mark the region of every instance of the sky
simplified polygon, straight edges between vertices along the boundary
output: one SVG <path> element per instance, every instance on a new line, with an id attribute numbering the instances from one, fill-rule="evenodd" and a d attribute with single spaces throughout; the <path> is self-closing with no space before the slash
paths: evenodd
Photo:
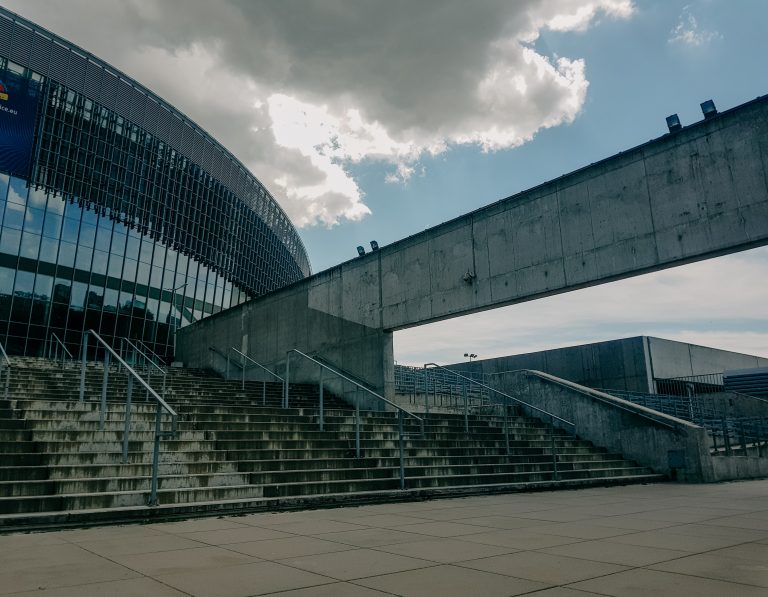
<path id="1" fill-rule="evenodd" d="M 3 6 L 54 31 L 126 72 L 179 108 L 226 146 L 265 184 L 298 227 L 315 273 L 356 256 L 356 245 L 387 244 L 664 134 L 666 116 L 677 112 L 685 125 L 702 119 L 699 103 L 711 98 L 721 111 L 768 93 L 768 3 L 763 0 L 423 0 L 67 0 L 0 0 Z M 636 335 L 651 335 L 768 356 L 768 249 L 764 248 L 395 333 L 395 357 L 400 363 L 457 363 L 467 351 L 485 358 Z"/>

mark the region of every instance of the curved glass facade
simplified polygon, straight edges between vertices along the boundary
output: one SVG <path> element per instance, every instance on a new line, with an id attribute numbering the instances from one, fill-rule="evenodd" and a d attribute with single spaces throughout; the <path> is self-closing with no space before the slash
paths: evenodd
<path id="1" fill-rule="evenodd" d="M 294 227 L 267 191 L 235 158 L 188 119 L 135 82 L 67 42 L 0 8 L 0 341 L 11 354 L 43 355 L 54 332 L 75 353 L 85 330 L 96 329 L 109 342 L 124 337 L 143 340 L 158 354 L 171 356 L 174 329 L 302 278 L 310 273 L 308 258 Z M 60 66 L 62 52 L 67 53 L 66 67 Z M 138 91 L 144 103 L 137 107 L 135 100 Z"/>

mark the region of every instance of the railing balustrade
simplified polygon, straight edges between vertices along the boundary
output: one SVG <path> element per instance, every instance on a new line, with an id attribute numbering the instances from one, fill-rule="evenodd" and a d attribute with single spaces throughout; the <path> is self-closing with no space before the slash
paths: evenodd
<path id="1" fill-rule="evenodd" d="M 148 506 L 158 506 L 158 476 L 160 439 L 176 436 L 178 414 L 165 401 L 116 351 L 92 329 L 84 332 L 82 347 L 82 361 L 80 379 L 79 402 L 85 402 L 85 391 L 86 369 L 89 345 L 89 336 L 93 336 L 96 341 L 95 349 L 97 353 L 100 344 L 104 349 L 104 367 L 100 401 L 99 429 L 103 431 L 106 415 L 106 403 L 110 364 L 110 356 L 127 371 L 127 391 L 126 395 L 124 429 L 122 447 L 122 463 L 128 463 L 128 444 L 131 422 L 131 405 L 134 380 L 140 384 L 157 404 L 155 422 L 151 485 Z M 162 416 L 164 412 L 171 416 L 171 432 L 161 432 Z"/>
<path id="2" fill-rule="evenodd" d="M 509 394 L 457 372 L 433 363 L 428 363 L 424 365 L 425 372 L 430 369 L 435 369 L 450 373 L 460 379 L 466 384 L 470 384 L 480 386 L 487 391 L 489 396 L 500 396 L 501 400 L 497 404 L 503 408 L 505 442 L 507 455 L 511 454 L 509 439 L 509 411 L 510 403 L 532 410 L 541 418 L 549 419 L 551 426 L 550 438 L 551 442 L 553 473 L 553 477 L 555 481 L 559 480 L 558 459 L 556 440 L 557 425 L 561 425 L 563 429 L 570 428 L 571 434 L 575 436 L 575 424 L 552 413 L 535 406 Z M 468 415 L 469 405 L 466 391 L 464 397 L 464 409 L 465 431 L 469 433 Z M 495 402 L 492 397 L 491 403 Z"/>
<path id="3" fill-rule="evenodd" d="M 120 339 L 120 354 L 127 361 L 129 357 L 129 352 L 133 351 L 133 365 L 138 367 L 139 357 L 142 357 L 147 373 L 147 382 L 150 386 L 153 372 L 156 371 L 162 376 L 162 389 L 161 396 L 165 398 L 167 382 L 167 372 L 162 365 L 162 361 L 158 362 L 156 353 L 147 354 L 144 350 L 141 350 L 135 342 L 124 337 Z M 147 392 L 146 397 L 150 395 Z"/>
<path id="4" fill-rule="evenodd" d="M 399 450 L 399 465 L 400 487 L 402 491 L 406 488 L 405 477 L 405 439 L 417 435 L 423 438 L 425 430 L 424 425 L 424 419 L 397 405 L 364 385 L 341 372 L 336 368 L 320 361 L 296 349 L 292 349 L 286 352 L 286 362 L 283 407 L 289 408 L 289 388 L 291 355 L 294 354 L 318 366 L 320 375 L 319 382 L 319 421 L 320 431 L 324 430 L 324 397 L 325 371 L 351 384 L 356 388 L 356 392 L 362 392 L 397 410 L 398 422 Z M 361 457 L 361 438 L 360 401 L 355 399 L 355 451 L 357 459 Z M 406 434 L 404 429 L 406 416 L 418 422 L 421 430 L 419 434 Z"/>
<path id="5" fill-rule="evenodd" d="M 9 390 L 12 365 L 1 342 L 0 345 L 0 374 L 5 376 L 3 396 L 6 401 L 9 395 Z"/>
<path id="6" fill-rule="evenodd" d="M 63 368 L 66 363 L 67 356 L 70 362 L 74 362 L 75 358 L 55 332 L 52 332 L 49 338 L 48 345 L 48 358 L 58 363 L 60 356 L 62 366 Z"/>

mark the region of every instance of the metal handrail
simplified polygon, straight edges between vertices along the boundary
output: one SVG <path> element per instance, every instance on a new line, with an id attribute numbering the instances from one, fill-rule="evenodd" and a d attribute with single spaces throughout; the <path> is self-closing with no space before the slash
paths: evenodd
<path id="1" fill-rule="evenodd" d="M 400 490 L 405 490 L 404 441 L 406 437 L 404 430 L 404 416 L 409 416 L 418 421 L 421 429 L 420 436 L 424 437 L 425 430 L 424 419 L 405 409 L 332 367 L 296 349 L 290 349 L 286 354 L 285 389 L 283 407 L 288 409 L 289 399 L 290 353 L 295 353 L 320 367 L 319 396 L 319 419 L 320 431 L 324 430 L 324 384 L 323 374 L 325 369 L 352 384 L 358 389 L 368 393 L 386 404 L 395 408 L 398 414 L 399 464 Z M 355 400 L 355 450 L 357 459 L 361 457 L 360 429 L 360 406 L 359 401 Z"/>
<path id="2" fill-rule="evenodd" d="M 263 365 L 234 347 L 230 347 L 230 349 L 251 363 L 259 367 L 263 370 L 279 380 L 284 383 L 285 379 L 272 371 Z M 243 366 L 243 371 L 245 368 Z"/>
<path id="3" fill-rule="evenodd" d="M 157 493 L 158 489 L 159 447 L 160 438 L 173 437 L 177 430 L 178 414 L 116 351 L 93 330 L 89 329 L 83 336 L 82 359 L 79 402 L 84 402 L 86 369 L 89 335 L 93 335 L 96 340 L 106 348 L 101 396 L 99 429 L 103 431 L 105 418 L 110 355 L 129 372 L 125 409 L 125 418 L 123 438 L 123 462 L 128 463 L 128 439 L 130 430 L 132 389 L 135 378 L 155 400 L 157 404 L 155 423 L 154 442 L 150 496 L 147 506 L 154 506 L 158 505 Z M 168 434 L 161 432 L 161 419 L 164 409 L 171 417 L 171 430 Z"/>
<path id="4" fill-rule="evenodd" d="M 502 375 L 506 373 L 519 373 L 544 379 L 550 382 L 588 396 L 598 401 L 608 404 L 613 407 L 647 419 L 660 425 L 676 430 L 681 426 L 690 425 L 696 425 L 662 413 L 658 413 L 658 416 L 654 416 L 654 411 L 640 405 L 633 404 L 632 402 L 592 389 L 583 387 L 540 371 L 524 369 L 503 372 L 494 373 L 490 375 Z M 632 406 L 633 408 L 626 407 L 621 403 L 625 403 Z M 672 422 L 667 421 L 662 419 L 672 419 Z M 604 396 L 611 398 L 611 400 L 606 399 Z"/>
<path id="5" fill-rule="evenodd" d="M 4 363 L 3 367 L 6 371 L 6 377 L 4 387 L 4 400 L 8 400 L 10 382 L 10 378 L 12 369 L 12 365 L 1 342 L 0 344 L 0 354 Z"/>
<path id="6" fill-rule="evenodd" d="M 152 355 L 156 360 L 156 361 L 161 367 L 165 365 L 164 359 L 149 347 L 146 343 L 139 339 L 136 339 L 132 341 L 142 347 L 144 351 Z"/>
<path id="7" fill-rule="evenodd" d="M 466 382 L 473 384 L 504 397 L 503 405 L 504 409 L 504 431 L 506 451 L 508 456 L 511 454 L 509 432 L 509 399 L 549 418 L 552 425 L 550 436 L 552 454 L 553 480 L 559 481 L 558 457 L 555 430 L 555 421 L 559 422 L 561 425 L 570 427 L 575 436 L 575 424 L 552 413 L 528 403 L 518 398 L 447 368 L 433 363 L 426 363 L 424 367 L 425 373 L 428 368 L 437 368 L 451 373 L 464 381 L 464 408 L 465 430 L 469 434 L 468 417 L 468 404 L 466 388 Z M 428 409 L 428 396 L 426 396 L 426 405 Z"/>
<path id="8" fill-rule="evenodd" d="M 62 365 L 64 365 L 65 359 L 64 354 L 68 355 L 70 360 L 75 361 L 74 357 L 70 351 L 66 347 L 62 340 L 59 338 L 55 332 L 51 332 L 49 343 L 48 358 L 51 359 L 51 353 L 54 352 L 53 360 L 58 363 L 58 349 L 59 345 L 63 350 L 62 359 Z M 55 351 L 51 351 L 53 346 L 56 347 Z M 56 344 L 53 344 L 52 340 L 55 340 Z"/>
<path id="9" fill-rule="evenodd" d="M 135 352 L 142 356 L 146 362 L 160 372 L 162 376 L 162 396 L 165 397 L 166 389 L 167 371 L 140 349 L 129 339 L 125 337 L 120 338 L 121 346 L 121 355 L 123 352 L 123 348 L 125 344 L 133 348 Z M 148 384 L 151 384 L 152 369 L 147 365 L 147 370 Z M 128 352 L 126 348 L 125 352 Z"/>
<path id="10" fill-rule="evenodd" d="M 425 369 L 429 367 L 436 368 L 451 372 L 458 377 L 472 384 L 480 386 L 492 392 L 496 393 L 522 405 L 540 413 L 554 420 L 557 420 L 565 425 L 575 427 L 575 424 L 554 414 L 526 402 L 490 386 L 472 379 L 461 374 L 434 363 L 428 363 L 424 365 Z"/>
<path id="11" fill-rule="evenodd" d="M 233 351 L 248 361 L 256 365 L 266 372 L 279 380 L 285 386 L 285 381 L 283 378 L 252 358 L 232 346 L 226 354 L 227 367 L 226 372 L 226 379 L 229 379 L 229 368 L 230 364 L 229 351 Z M 242 364 L 236 363 L 241 369 L 241 388 L 245 390 L 245 385 L 246 365 L 244 360 Z M 266 405 L 266 381 L 262 381 L 262 405 Z M 284 388 L 281 392 L 281 395 L 284 391 Z"/>

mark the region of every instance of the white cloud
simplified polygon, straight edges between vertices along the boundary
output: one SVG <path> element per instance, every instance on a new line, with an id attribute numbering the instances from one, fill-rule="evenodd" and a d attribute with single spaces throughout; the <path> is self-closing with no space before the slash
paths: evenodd
<path id="1" fill-rule="evenodd" d="M 490 0 L 469 4 L 462 0 L 388 0 L 284 0 L 280 2 L 174 0 L 70 0 L 67 11 L 51 10 L 54 0 L 7 0 L 5 4 L 113 63 L 152 88 L 195 119 L 245 162 L 275 195 L 298 226 L 360 219 L 371 212 L 347 166 L 370 159 L 390 164 L 389 182 L 406 182 L 418 169 L 420 156 L 438 154 L 455 145 L 474 144 L 487 151 L 514 147 L 531 139 L 539 130 L 573 121 L 583 106 L 588 86 L 584 62 L 576 57 L 542 56 L 531 44 L 544 30 L 583 31 L 602 17 L 627 18 L 634 12 L 631 0 Z"/>
<path id="2" fill-rule="evenodd" d="M 690 5 L 686 5 L 680 14 L 678 22 L 670 33 L 669 43 L 678 43 L 694 47 L 698 47 L 706 45 L 715 40 L 722 39 L 722 35 L 718 32 L 713 30 L 700 29 L 697 19 L 692 13 Z"/>
<path id="3" fill-rule="evenodd" d="M 452 363 L 460 361 L 463 352 L 472 351 L 483 359 L 638 335 L 651 335 L 768 357 L 768 318 L 747 318 L 741 314 L 765 313 L 766 285 L 759 281 L 768 279 L 768 247 L 701 262 L 499 309 L 397 332 L 395 336 L 395 354 L 398 362 L 416 364 L 427 362 Z"/>

